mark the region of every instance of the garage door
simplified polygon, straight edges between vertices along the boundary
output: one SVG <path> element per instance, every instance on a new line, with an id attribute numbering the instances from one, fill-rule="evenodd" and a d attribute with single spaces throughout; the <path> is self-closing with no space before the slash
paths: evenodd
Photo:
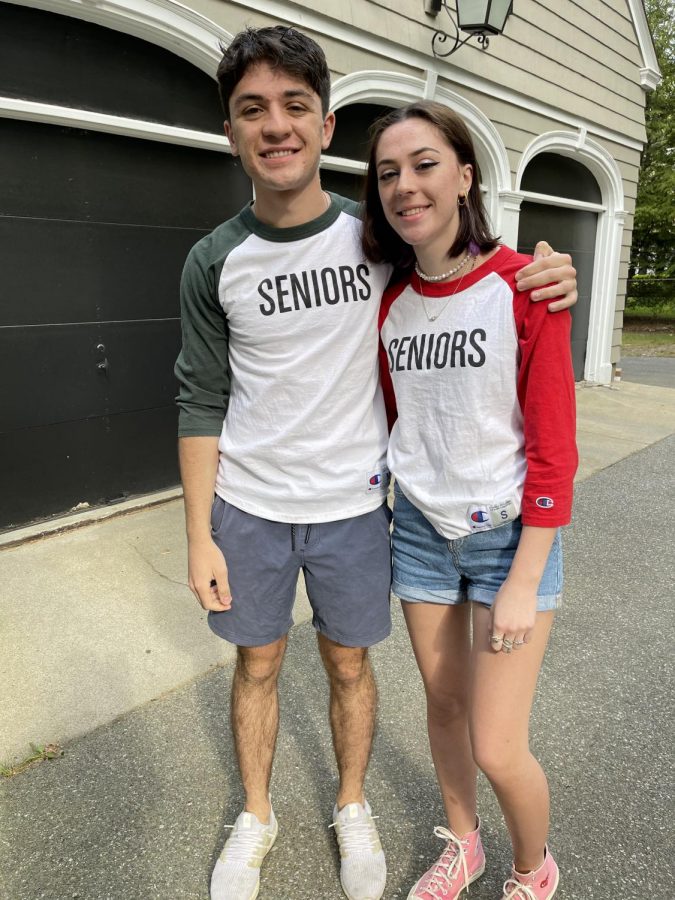
<path id="1" fill-rule="evenodd" d="M 206 232 L 241 208 L 250 198 L 249 184 L 235 160 L 223 153 L 78 129 L 0 118 L 0 262 L 2 266 L 0 318 L 0 529 L 65 512 L 80 504 L 100 504 L 177 483 L 174 362 L 180 345 L 178 286 L 183 262 L 190 247 Z M 130 103 L 136 93 L 146 115 L 148 83 L 156 84 L 159 61 L 172 72 L 170 107 L 173 123 L 204 126 L 204 108 L 191 105 L 198 81 L 213 107 L 213 130 L 220 121 L 214 81 L 170 54 L 130 37 L 69 18 L 16 7 L 0 41 L 15 46 L 30 21 L 20 17 L 39 15 L 42 28 L 50 28 L 51 40 L 25 45 L 37 55 L 33 71 L 46 67 L 45 54 L 67 38 L 79 45 L 76 62 L 83 91 L 92 90 L 87 71 L 100 80 L 102 53 L 125 64 L 114 71 L 102 68 L 122 86 L 107 103 Z M 62 92 L 72 95 L 78 81 L 65 62 Z M 13 91 L 37 99 L 27 74 L 24 85 L 13 83 Z M 176 68 L 188 69 L 182 102 Z M 139 67 L 153 62 L 152 78 L 139 79 Z M 51 83 L 59 80 L 59 67 L 53 66 Z"/>

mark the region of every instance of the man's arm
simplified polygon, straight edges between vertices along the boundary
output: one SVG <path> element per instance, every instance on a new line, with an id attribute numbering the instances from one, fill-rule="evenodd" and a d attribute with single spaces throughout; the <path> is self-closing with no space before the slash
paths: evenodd
<path id="1" fill-rule="evenodd" d="M 217 436 L 179 437 L 179 454 L 181 477 L 183 485 L 188 546 L 188 585 L 204 609 L 222 611 L 231 608 L 231 597 L 228 580 L 227 567 L 222 553 L 211 538 L 210 513 L 214 495 L 214 489 L 219 456 Z"/>
<path id="2" fill-rule="evenodd" d="M 533 291 L 531 297 L 532 301 L 548 300 L 560 298 L 548 305 L 549 312 L 557 312 L 573 306 L 578 299 L 575 269 L 572 265 L 570 255 L 555 252 L 546 241 L 541 241 L 535 246 L 534 261 L 516 274 L 517 287 L 519 291 Z"/>
<path id="3" fill-rule="evenodd" d="M 181 282 L 181 301 L 182 349 L 174 369 L 179 383 L 179 456 L 184 495 L 188 544 L 188 584 L 204 609 L 219 611 L 231 608 L 231 600 L 226 564 L 221 551 L 212 540 L 210 522 L 219 457 L 218 444 L 229 399 L 230 381 L 228 358 L 228 329 L 224 313 L 218 301 L 215 274 L 200 242 L 188 255 Z"/>

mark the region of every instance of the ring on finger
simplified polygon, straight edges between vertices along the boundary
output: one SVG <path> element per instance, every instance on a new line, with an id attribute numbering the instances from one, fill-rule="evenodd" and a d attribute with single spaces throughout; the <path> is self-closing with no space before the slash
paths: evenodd
<path id="1" fill-rule="evenodd" d="M 521 646 L 525 644 L 526 642 L 523 640 L 515 640 L 513 643 L 514 646 Z"/>
<path id="2" fill-rule="evenodd" d="M 503 640 L 503 636 L 493 634 L 490 638 L 490 642 L 493 643 L 498 643 Z"/>
<path id="3" fill-rule="evenodd" d="M 503 643 L 504 647 L 511 649 L 512 648 L 514 643 L 511 639 L 503 638 Z"/>
<path id="4" fill-rule="evenodd" d="M 504 645 L 502 648 L 502 652 L 509 654 L 512 652 L 512 647 L 507 645 Z"/>

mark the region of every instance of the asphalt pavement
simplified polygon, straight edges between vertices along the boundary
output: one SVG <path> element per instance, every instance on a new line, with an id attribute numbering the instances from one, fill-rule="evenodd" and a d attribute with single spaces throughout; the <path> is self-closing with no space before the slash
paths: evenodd
<path id="1" fill-rule="evenodd" d="M 624 381 L 670 388 L 675 388 L 675 357 L 625 356 L 621 361 L 622 377 Z"/>
<path id="2" fill-rule="evenodd" d="M 170 529 L 179 530 L 179 503 L 173 503 L 0 550 L 5 615 L 0 636 L 0 676 L 4 690 L 2 753 L 18 758 L 28 738 L 61 741 L 65 753 L 0 783 L 0 899 L 13 900 L 207 900 L 209 873 L 243 801 L 228 727 L 231 657 L 208 631 L 184 584 L 184 546 Z M 673 895 L 672 636 L 675 630 L 672 596 L 675 574 L 674 458 L 675 392 L 623 383 L 620 389 L 590 389 L 579 396 L 583 480 L 577 486 L 573 525 L 565 531 L 566 589 L 540 682 L 532 726 L 532 745 L 549 776 L 553 804 L 551 846 L 561 867 L 560 900 L 639 900 Z M 328 830 L 337 783 L 326 715 L 327 690 L 302 596 L 281 682 L 282 723 L 273 779 L 273 799 L 280 826 L 279 838 L 264 867 L 260 900 L 338 900 L 341 896 L 333 832 Z M 423 693 L 399 610 L 394 606 L 395 633 L 372 652 L 381 694 L 378 732 L 366 786 L 388 858 L 389 876 L 385 898 L 401 898 L 441 848 L 431 831 L 444 820 L 427 747 Z M 471 900 L 496 900 L 511 861 L 502 817 L 484 779 L 479 792 L 488 865 L 485 876 L 471 889 Z M 28 571 L 37 580 L 15 600 Z"/>

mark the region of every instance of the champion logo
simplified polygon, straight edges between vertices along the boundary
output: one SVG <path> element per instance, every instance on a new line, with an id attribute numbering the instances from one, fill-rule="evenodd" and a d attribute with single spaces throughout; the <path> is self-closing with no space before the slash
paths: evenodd
<path id="1" fill-rule="evenodd" d="M 378 485 L 381 483 L 382 477 L 380 474 L 376 474 L 372 476 L 371 476 L 368 482 L 372 485 Z"/>
<path id="2" fill-rule="evenodd" d="M 550 872 L 545 879 L 540 883 L 540 888 L 542 889 L 546 888 L 549 882 L 550 876 Z"/>
<path id="3" fill-rule="evenodd" d="M 545 509 L 549 509 L 554 507 L 554 502 L 552 498 L 546 497 L 540 497 L 535 500 L 537 506 Z"/>
<path id="4" fill-rule="evenodd" d="M 483 524 L 489 520 L 488 514 L 483 510 L 477 510 L 472 513 L 470 517 L 472 521 L 479 524 Z"/>

